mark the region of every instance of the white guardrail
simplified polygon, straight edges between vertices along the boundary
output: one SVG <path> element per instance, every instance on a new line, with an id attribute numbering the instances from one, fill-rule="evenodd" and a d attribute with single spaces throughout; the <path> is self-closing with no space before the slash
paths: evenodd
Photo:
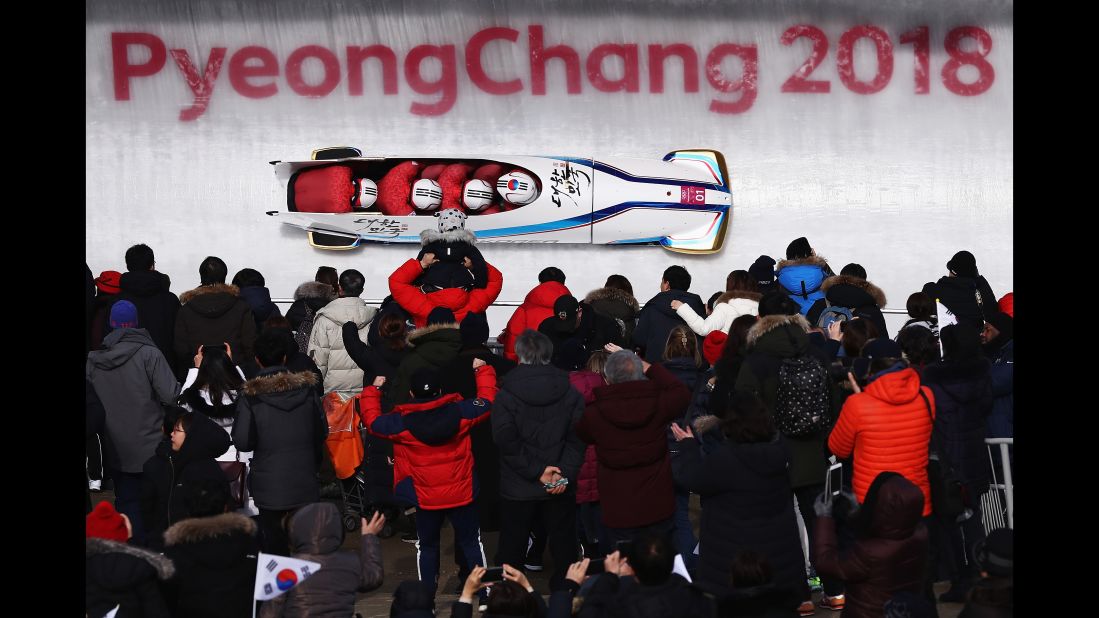
<path id="1" fill-rule="evenodd" d="M 1013 445 L 1013 438 L 990 438 L 984 440 L 988 450 L 993 479 L 988 492 L 981 497 L 982 515 L 986 533 L 998 528 L 1006 527 L 1013 529 L 1014 502 L 1013 485 L 1010 450 Z M 993 450 L 998 450 L 1000 459 L 1000 466 L 996 465 Z M 997 470 L 1002 471 L 1002 478 L 997 478 Z M 1000 501 L 1002 492 L 1004 499 Z"/>
<path id="2" fill-rule="evenodd" d="M 502 301 L 498 300 L 490 306 L 497 307 L 517 307 L 521 305 L 523 301 L 515 300 L 506 300 Z M 907 309 L 884 308 L 880 310 L 883 314 L 906 315 Z M 280 298 L 276 298 L 271 301 L 279 305 L 289 305 L 293 303 L 294 299 Z M 379 307 L 383 299 L 363 299 L 366 304 Z M 644 307 L 644 303 L 640 303 L 640 307 Z"/>

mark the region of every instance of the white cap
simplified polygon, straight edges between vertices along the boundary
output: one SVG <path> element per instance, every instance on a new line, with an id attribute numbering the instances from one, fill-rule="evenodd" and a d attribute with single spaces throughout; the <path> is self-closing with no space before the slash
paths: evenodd
<path id="1" fill-rule="evenodd" d="M 520 206 L 529 204 L 537 199 L 539 193 L 533 178 L 528 174 L 521 172 L 512 172 L 502 176 L 497 180 L 496 189 L 504 198 L 509 203 Z"/>
<path id="2" fill-rule="evenodd" d="M 441 205 L 443 193 L 441 187 L 435 180 L 425 179 L 420 179 L 413 184 L 411 202 L 416 208 L 422 210 L 436 210 Z"/>
<path id="3" fill-rule="evenodd" d="M 353 204 L 360 209 L 367 209 L 374 205 L 377 199 L 378 191 L 376 183 L 372 180 L 368 178 L 357 179 L 358 187 L 358 191 L 356 195 L 357 201 Z"/>
<path id="4" fill-rule="evenodd" d="M 470 211 L 479 211 L 492 205 L 495 199 L 495 194 L 491 185 L 483 180 L 475 179 L 467 182 L 464 187 L 463 192 L 463 203 Z"/>

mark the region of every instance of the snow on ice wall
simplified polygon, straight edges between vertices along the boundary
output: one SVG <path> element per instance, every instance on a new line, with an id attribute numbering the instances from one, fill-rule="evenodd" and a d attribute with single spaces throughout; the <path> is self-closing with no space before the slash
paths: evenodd
<path id="1" fill-rule="evenodd" d="M 725 153 L 732 179 L 733 218 L 723 251 L 706 257 L 671 254 L 657 247 L 549 246 L 487 246 L 484 253 L 506 274 L 501 300 L 521 300 L 544 265 L 560 266 L 579 297 L 616 272 L 629 276 L 642 303 L 656 292 L 664 267 L 683 263 L 695 277 L 691 289 L 704 297 L 721 288 L 730 269 L 747 267 L 762 252 L 781 259 L 788 241 L 804 234 L 835 269 L 858 261 L 887 293 L 890 307 L 903 308 L 907 295 L 945 273 L 945 263 L 957 249 L 970 249 L 998 296 L 1012 289 L 1013 4 L 999 1 L 843 2 L 744 1 L 604 2 L 593 8 L 582 2 L 348 2 L 326 1 L 145 2 L 111 0 L 86 3 L 87 260 L 93 271 L 124 269 L 123 252 L 135 242 L 150 243 L 177 293 L 198 285 L 197 264 L 209 253 L 223 257 L 233 274 L 243 266 L 261 270 L 274 297 L 287 297 L 322 264 L 362 270 L 370 283 L 364 297 L 384 297 L 386 275 L 416 251 L 411 245 L 373 245 L 351 252 L 326 252 L 309 248 L 303 232 L 281 225 L 263 211 L 285 208 L 285 193 L 267 161 L 307 159 L 313 147 L 351 144 L 369 155 L 436 154 L 547 154 L 657 158 L 676 148 L 706 147 Z M 495 333 L 511 310 L 489 312 Z"/>

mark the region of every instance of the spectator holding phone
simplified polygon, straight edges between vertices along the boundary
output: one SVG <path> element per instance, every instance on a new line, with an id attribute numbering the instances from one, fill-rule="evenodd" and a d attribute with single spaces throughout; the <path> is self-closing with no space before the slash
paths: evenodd
<path id="1" fill-rule="evenodd" d="M 537 594 L 524 574 L 520 571 L 507 565 L 488 569 L 479 565 L 473 568 L 463 587 L 460 597 L 452 606 L 451 618 L 472 618 L 474 600 L 482 590 L 488 589 L 487 603 L 479 607 L 482 618 L 490 618 L 507 616 L 513 618 L 538 618 L 546 614 L 546 605 L 541 595 Z"/>

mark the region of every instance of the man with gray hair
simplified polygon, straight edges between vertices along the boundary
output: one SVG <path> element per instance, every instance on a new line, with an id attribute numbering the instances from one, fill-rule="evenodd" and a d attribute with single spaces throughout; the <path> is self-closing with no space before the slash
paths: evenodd
<path id="1" fill-rule="evenodd" d="M 609 344 L 606 349 L 611 352 L 604 369 L 608 385 L 594 388 L 594 401 L 588 404 L 582 419 L 576 426 L 576 432 L 581 439 L 596 446 L 598 465 L 597 470 L 603 521 L 611 541 L 631 540 L 647 531 L 671 532 L 675 507 L 672 474 L 666 435 L 668 424 L 683 415 L 689 402 L 691 393 L 674 375 L 658 364 L 649 364 L 632 352 Z"/>
<path id="2" fill-rule="evenodd" d="M 497 563 L 522 569 L 527 549 L 527 540 L 534 522 L 541 519 L 549 538 L 548 544 L 556 568 L 550 582 L 551 590 L 563 589 L 568 566 L 577 560 L 575 486 L 586 448 L 573 429 L 584 413 L 583 396 L 570 385 L 567 372 L 550 365 L 554 346 L 546 335 L 527 328 L 515 339 L 515 351 L 520 364 L 501 381 L 491 420 L 493 437 L 500 454 L 502 513 Z"/>

